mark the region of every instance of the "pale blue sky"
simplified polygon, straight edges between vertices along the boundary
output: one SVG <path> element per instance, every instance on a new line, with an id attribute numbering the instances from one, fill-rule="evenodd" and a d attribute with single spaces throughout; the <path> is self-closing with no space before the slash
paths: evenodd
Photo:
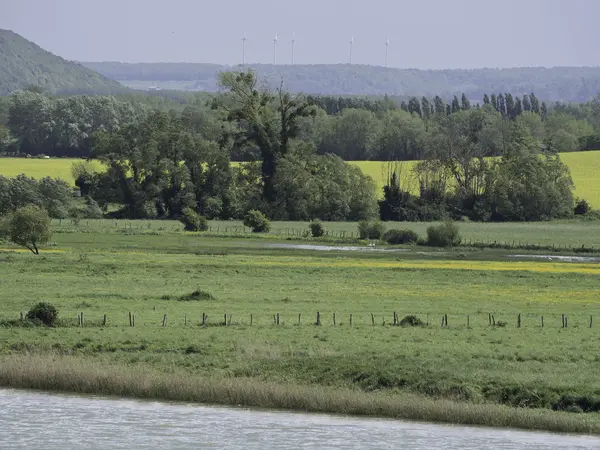
<path id="1" fill-rule="evenodd" d="M 67 59 L 93 61 L 157 62 L 162 61 L 207 62 L 234 64 L 241 63 L 241 38 L 247 33 L 247 62 L 271 63 L 273 59 L 273 36 L 279 32 L 278 62 L 289 63 L 292 33 L 296 33 L 295 63 L 347 63 L 350 37 L 354 36 L 353 63 L 383 65 L 386 35 L 390 38 L 389 65 L 406 68 L 457 68 L 580 65 L 600 66 L 596 24 L 600 15 L 600 0 L 293 0 L 168 0 L 0 0 L 0 28 L 10 29 Z"/>

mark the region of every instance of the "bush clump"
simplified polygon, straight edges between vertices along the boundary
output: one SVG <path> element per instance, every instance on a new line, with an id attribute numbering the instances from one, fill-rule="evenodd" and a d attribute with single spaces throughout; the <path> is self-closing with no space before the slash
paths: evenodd
<path id="1" fill-rule="evenodd" d="M 313 237 L 321 237 L 325 235 L 325 229 L 321 221 L 319 220 L 313 220 L 309 225 L 310 231 Z"/>
<path id="2" fill-rule="evenodd" d="M 208 292 L 198 289 L 192 292 L 192 293 L 180 296 L 179 299 L 181 301 L 193 301 L 212 300 L 214 299 L 213 295 Z"/>
<path id="3" fill-rule="evenodd" d="M 48 303 L 40 302 L 31 308 L 26 315 L 27 319 L 35 323 L 44 325 L 50 327 L 54 327 L 58 314 L 58 312 L 54 306 Z"/>
<path id="4" fill-rule="evenodd" d="M 459 245 L 461 243 L 461 239 L 458 226 L 452 222 L 445 222 L 439 225 L 433 225 L 427 228 L 427 239 L 426 244 L 430 246 L 441 247 L 450 247 Z"/>
<path id="5" fill-rule="evenodd" d="M 182 222 L 186 231 L 207 231 L 209 227 L 207 219 L 203 216 L 200 215 L 190 208 L 184 208 L 180 217 L 180 222 Z"/>
<path id="6" fill-rule="evenodd" d="M 358 227 L 359 239 L 366 239 L 381 240 L 384 234 L 385 230 L 382 221 L 372 221 L 364 220 L 359 222 Z"/>
<path id="7" fill-rule="evenodd" d="M 396 229 L 392 229 L 384 232 L 384 239 L 387 243 L 392 245 L 403 244 L 414 244 L 418 242 L 420 238 L 418 234 L 412 230 L 408 229 L 400 230 Z"/>
<path id="8" fill-rule="evenodd" d="M 574 214 L 577 215 L 585 215 L 589 213 L 591 209 L 590 205 L 589 204 L 586 200 L 582 199 L 581 199 L 576 202 L 576 205 L 574 209 Z"/>
<path id="9" fill-rule="evenodd" d="M 257 210 L 250 210 L 245 214 L 243 222 L 244 226 L 251 228 L 253 232 L 270 232 L 270 223 L 266 216 L 261 212 Z"/>
<path id="10" fill-rule="evenodd" d="M 400 326 L 410 326 L 414 327 L 419 326 L 425 326 L 425 323 L 418 317 L 414 315 L 406 315 L 399 323 Z"/>

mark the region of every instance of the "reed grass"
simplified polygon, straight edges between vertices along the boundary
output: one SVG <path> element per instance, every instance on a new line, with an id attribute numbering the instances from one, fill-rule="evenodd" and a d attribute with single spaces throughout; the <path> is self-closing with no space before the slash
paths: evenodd
<path id="1" fill-rule="evenodd" d="M 462 403 L 446 400 L 441 400 L 401 393 L 367 393 L 357 390 L 265 382 L 247 378 L 203 378 L 181 372 L 163 373 L 132 366 L 109 364 L 73 356 L 28 354 L 24 355 L 9 355 L 0 359 L 0 386 L 51 391 L 164 400 L 291 410 L 311 412 L 369 416 L 422 421 L 561 432 L 600 434 L 600 414 L 571 414 L 538 409 L 523 409 L 483 403 Z"/>

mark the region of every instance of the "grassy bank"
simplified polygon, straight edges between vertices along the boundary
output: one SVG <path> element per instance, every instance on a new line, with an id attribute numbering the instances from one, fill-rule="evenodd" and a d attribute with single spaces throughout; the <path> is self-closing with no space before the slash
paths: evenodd
<path id="1" fill-rule="evenodd" d="M 269 239 L 223 238 L 156 229 L 150 234 L 104 230 L 100 223 L 82 224 L 54 235 L 54 244 L 39 256 L 7 249 L 0 252 L 2 303 L 0 310 L 0 355 L 3 369 L 23 363 L 23 371 L 38 375 L 21 386 L 89 392 L 82 380 L 79 388 L 53 387 L 51 372 L 44 376 L 44 367 L 74 366 L 73 370 L 102 373 L 135 371 L 162 380 L 165 373 L 186 380 L 206 380 L 206 386 L 228 385 L 265 387 L 264 400 L 252 400 L 249 394 L 243 402 L 223 395 L 217 402 L 336 412 L 369 413 L 370 399 L 377 399 L 377 415 L 446 420 L 459 412 L 437 413 L 419 411 L 417 405 L 447 405 L 467 411 L 461 422 L 518 426 L 507 419 L 485 418 L 486 422 L 473 422 L 469 411 L 509 411 L 517 417 L 567 417 L 575 430 L 589 430 L 589 424 L 600 420 L 600 381 L 598 374 L 600 264 L 511 259 L 509 250 L 405 248 L 402 252 L 323 252 L 269 247 L 266 243 L 293 242 L 275 234 Z M 58 328 L 29 327 L 18 318 L 38 301 L 49 301 L 60 310 Z M 284 403 L 287 390 L 330 400 L 323 404 Z M 47 360 L 35 370 L 31 354 L 59 354 L 66 358 L 54 366 Z M 410 327 L 393 326 L 395 312 L 400 319 L 410 314 L 420 317 L 424 326 Z M 119 388 L 104 391 L 102 377 L 89 390 L 120 395 L 151 395 Z M 567 430 L 531 420 L 521 427 Z M 398 411 L 395 401 L 416 398 L 415 405 Z M 10 384 L 30 379 L 11 371 Z M 554 236 L 550 227 L 546 238 L 560 242 L 560 223 Z M 347 399 L 365 399 L 353 410 Z M 78 326 L 77 315 L 84 314 L 84 326 Z M 135 326 L 129 326 L 129 312 L 135 315 Z M 277 401 L 266 401 L 282 389 Z M 319 311 L 321 326 L 314 325 Z M 570 412 L 555 415 L 552 409 Z"/>
<path id="2" fill-rule="evenodd" d="M 355 390 L 260 382 L 250 379 L 227 379 L 201 378 L 180 372 L 164 373 L 89 361 L 77 357 L 28 355 L 0 359 L 0 385 L 5 387 L 35 389 L 53 391 L 154 399 L 294 410 L 313 412 L 371 416 L 422 421 L 518 428 L 559 432 L 600 434 L 600 418 L 596 416 L 577 417 L 571 414 L 539 410 L 519 409 L 487 404 L 468 404 L 401 393 L 367 393 Z"/>

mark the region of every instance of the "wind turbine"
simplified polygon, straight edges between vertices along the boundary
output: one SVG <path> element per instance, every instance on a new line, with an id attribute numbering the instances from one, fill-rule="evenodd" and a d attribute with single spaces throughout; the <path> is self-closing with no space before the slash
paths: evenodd
<path id="1" fill-rule="evenodd" d="M 246 36 L 246 32 L 241 40 L 242 42 L 242 66 L 245 66 L 246 57 L 245 50 L 247 37 Z"/>
<path id="2" fill-rule="evenodd" d="M 388 65 L 388 50 L 390 42 L 387 36 L 386 35 L 385 48 L 385 67 L 389 66 Z"/>
<path id="3" fill-rule="evenodd" d="M 294 49 L 296 40 L 295 35 L 295 33 L 294 32 L 291 42 L 291 65 L 295 64 L 294 63 Z"/>
<path id="4" fill-rule="evenodd" d="M 349 59 L 349 63 L 352 64 L 352 54 L 354 41 L 354 37 L 351 37 L 350 42 L 349 40 L 350 48 Z"/>
<path id="5" fill-rule="evenodd" d="M 278 34 L 276 33 L 274 38 L 273 41 L 274 46 L 273 55 L 273 64 L 276 65 L 277 47 L 278 38 Z"/>

